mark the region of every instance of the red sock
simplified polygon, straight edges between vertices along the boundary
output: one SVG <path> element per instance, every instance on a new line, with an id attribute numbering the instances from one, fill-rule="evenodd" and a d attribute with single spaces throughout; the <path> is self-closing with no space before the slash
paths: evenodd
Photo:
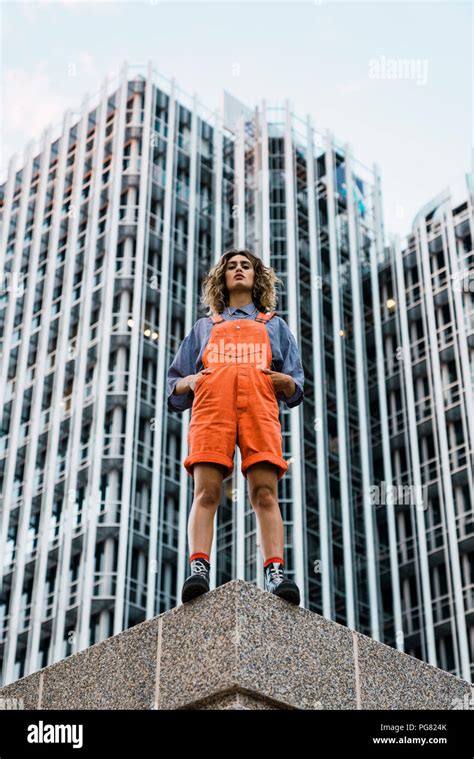
<path id="1" fill-rule="evenodd" d="M 267 565 L 271 563 L 276 562 L 281 564 L 284 565 L 284 561 L 282 558 L 278 557 L 270 557 L 272 558 L 268 558 L 264 563 L 264 565 L 265 569 Z"/>
<path id="2" fill-rule="evenodd" d="M 205 553 L 201 552 L 196 552 L 191 555 L 190 556 L 190 562 L 194 560 L 196 558 L 202 558 L 206 560 L 209 564 L 209 555 Z"/>

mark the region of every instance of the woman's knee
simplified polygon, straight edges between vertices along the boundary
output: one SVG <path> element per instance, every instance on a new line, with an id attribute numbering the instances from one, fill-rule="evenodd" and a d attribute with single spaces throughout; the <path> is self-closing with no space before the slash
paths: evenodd
<path id="1" fill-rule="evenodd" d="M 254 509 L 259 508 L 272 508 L 278 503 L 277 494 L 277 467 L 266 462 L 261 462 L 248 468 L 249 493 L 251 502 Z"/>
<path id="2" fill-rule="evenodd" d="M 250 498 L 253 508 L 268 509 L 273 508 L 277 503 L 277 495 L 273 486 L 273 484 L 267 483 L 257 483 L 250 491 Z"/>
<path id="3" fill-rule="evenodd" d="M 194 494 L 194 500 L 199 505 L 206 508 L 216 508 L 219 504 L 221 493 L 224 470 L 223 466 L 215 464 L 196 464 L 194 467 L 194 479 L 195 483 Z"/>

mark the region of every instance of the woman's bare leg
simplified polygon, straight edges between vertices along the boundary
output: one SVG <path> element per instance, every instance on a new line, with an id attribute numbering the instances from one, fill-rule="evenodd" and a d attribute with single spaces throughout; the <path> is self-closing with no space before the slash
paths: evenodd
<path id="1" fill-rule="evenodd" d="M 214 517 L 220 502 L 223 477 L 225 469 L 222 465 L 210 463 L 198 463 L 193 466 L 194 484 L 194 491 L 193 502 L 188 521 L 188 533 L 189 555 L 199 552 L 205 553 L 210 556 L 212 546 Z"/>
<path id="2" fill-rule="evenodd" d="M 260 462 L 249 467 L 247 471 L 247 477 L 249 485 L 249 496 L 259 524 L 261 541 L 261 548 L 264 561 L 272 557 L 279 557 L 283 559 L 284 541 L 284 530 L 282 516 L 278 502 L 277 477 L 277 467 L 269 462 Z"/>

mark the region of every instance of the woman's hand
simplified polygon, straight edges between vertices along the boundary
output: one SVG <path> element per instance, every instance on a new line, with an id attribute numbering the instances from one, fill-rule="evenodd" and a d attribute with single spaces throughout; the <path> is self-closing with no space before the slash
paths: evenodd
<path id="1" fill-rule="evenodd" d="M 271 369 L 259 369 L 264 373 L 270 376 L 274 386 L 275 392 L 283 391 L 286 397 L 288 398 L 292 396 L 296 390 L 296 386 L 294 381 L 290 375 L 270 370 Z"/>
<path id="2" fill-rule="evenodd" d="M 200 372 L 196 374 L 192 375 L 187 375 L 186 377 L 179 379 L 175 386 L 174 394 L 178 395 L 182 395 L 192 391 L 194 392 L 196 381 L 204 374 L 210 373 L 213 371 L 207 367 Z"/>
<path id="3" fill-rule="evenodd" d="M 189 375 L 186 379 L 188 380 L 189 390 L 193 391 L 194 393 L 195 387 L 195 386 L 199 378 L 205 374 L 213 373 L 211 372 L 213 371 L 209 368 L 205 368 L 199 372 L 198 373 L 193 375 Z"/>

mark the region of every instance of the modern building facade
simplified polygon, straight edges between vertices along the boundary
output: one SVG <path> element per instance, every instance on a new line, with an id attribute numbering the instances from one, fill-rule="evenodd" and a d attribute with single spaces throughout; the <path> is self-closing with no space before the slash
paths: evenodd
<path id="1" fill-rule="evenodd" d="M 284 454 L 291 467 L 278 486 L 284 523 L 286 567 L 302 591 L 302 606 L 467 678 L 472 654 L 472 548 L 466 532 L 472 505 L 472 365 L 472 309 L 463 293 L 447 295 L 456 347 L 423 367 L 429 391 L 422 396 L 431 408 L 432 441 L 415 422 L 414 360 L 397 375 L 392 346 L 411 350 L 413 334 L 407 326 L 412 286 L 429 283 L 429 270 L 418 267 L 413 280 L 411 261 L 430 259 L 433 231 L 424 214 L 406 254 L 386 244 L 381 207 L 381 187 L 378 167 L 365 167 L 329 132 L 320 133 L 309 117 L 301 121 L 287 101 L 283 107 L 262 102 L 251 110 L 226 94 L 222 110 L 212 113 L 149 66 L 124 68 L 116 81 L 105 82 L 97 98 L 86 98 L 79 113 L 67 112 L 58 133 L 46 130 L 39 145 L 29 144 L 22 162 L 13 157 L 1 193 L 3 212 L 0 269 L 3 285 L 0 303 L 2 426 L 0 432 L 0 636 L 1 684 L 6 684 L 175 606 L 188 569 L 187 518 L 192 501 L 192 483 L 184 467 L 190 411 L 179 414 L 167 411 L 165 373 L 182 340 L 201 315 L 200 284 L 208 268 L 230 246 L 252 247 L 283 281 L 277 309 L 297 339 L 305 370 L 305 399 L 301 407 L 281 408 Z M 213 586 L 238 578 L 264 586 L 257 522 L 248 498 L 237 448 L 233 479 L 225 483 L 216 519 L 211 564 Z M 451 208 L 440 228 L 450 241 L 445 260 L 450 272 L 472 266 L 472 198 L 464 210 Z M 425 510 L 374 501 L 374 491 L 395 482 L 407 485 L 428 484 L 433 503 Z M 429 528 L 440 530 L 444 544 L 433 564 L 449 566 L 449 590 L 430 563 Z M 424 445 L 439 446 L 436 489 L 426 479 Z M 439 306 L 436 290 L 416 303 L 423 327 Z M 444 604 L 448 592 L 450 616 L 442 630 L 426 602 Z M 442 406 L 447 377 L 459 399 L 458 412 Z M 400 423 L 397 403 L 404 411 L 404 429 L 389 427 Z M 463 459 L 464 474 L 453 464 Z"/>
<path id="2" fill-rule="evenodd" d="M 392 484 L 392 505 L 387 509 L 387 498 L 375 504 L 380 534 L 392 551 L 380 560 L 383 593 L 391 594 L 393 575 L 399 574 L 401 605 L 397 610 L 395 625 L 407 652 L 471 681 L 474 677 L 474 501 L 473 477 L 474 427 L 474 278 L 472 174 L 438 195 L 418 212 L 406 242 L 395 239 L 390 257 L 378 268 L 378 296 L 381 307 L 375 314 L 369 351 L 382 351 L 380 374 L 384 376 L 386 392 L 378 397 L 383 436 L 374 451 L 378 484 L 382 480 Z M 414 492 L 405 490 L 408 483 Z"/>

